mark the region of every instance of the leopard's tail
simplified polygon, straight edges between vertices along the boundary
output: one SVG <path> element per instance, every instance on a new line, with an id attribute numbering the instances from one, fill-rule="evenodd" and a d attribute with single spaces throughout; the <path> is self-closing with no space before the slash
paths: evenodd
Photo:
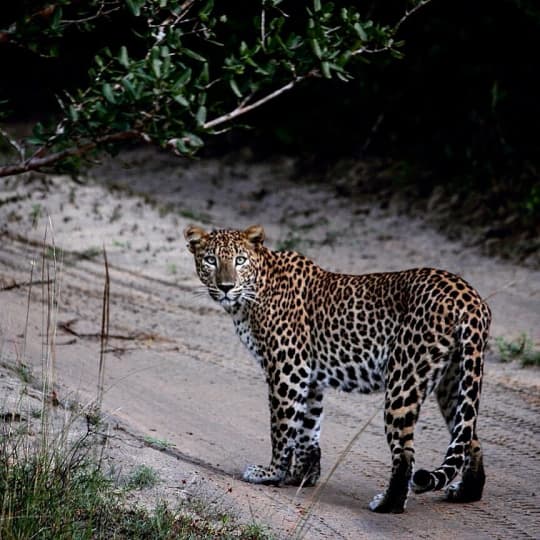
<path id="1" fill-rule="evenodd" d="M 484 355 L 491 316 L 488 305 L 482 302 L 477 309 L 464 315 L 458 333 L 458 346 L 459 368 L 455 370 L 457 376 L 449 390 L 447 408 L 450 412 L 446 418 L 451 435 L 451 439 L 442 466 L 432 471 L 421 469 L 415 472 L 411 481 L 411 489 L 417 493 L 447 488 L 457 475 L 463 471 L 463 479 L 469 492 L 479 491 L 475 499 L 480 499 L 485 478 L 483 470 L 481 449 L 476 433 L 476 425 L 482 381 Z"/>

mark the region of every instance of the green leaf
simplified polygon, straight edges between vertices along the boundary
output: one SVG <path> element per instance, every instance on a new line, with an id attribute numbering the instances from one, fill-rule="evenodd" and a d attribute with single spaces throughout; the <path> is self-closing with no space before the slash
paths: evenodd
<path id="1" fill-rule="evenodd" d="M 46 141 L 43 138 L 34 136 L 30 136 L 25 139 L 28 144 L 39 146 L 45 144 Z"/>
<path id="2" fill-rule="evenodd" d="M 178 94 L 174 96 L 173 95 L 173 100 L 177 102 L 179 104 L 184 107 L 189 107 L 189 101 L 183 96 L 184 95 Z"/>
<path id="3" fill-rule="evenodd" d="M 197 123 L 200 127 L 201 126 L 205 123 L 207 115 L 207 111 L 206 107 L 201 105 L 198 110 L 196 116 Z"/>
<path id="4" fill-rule="evenodd" d="M 324 60 L 321 64 L 322 74 L 323 72 L 324 77 L 329 79 L 332 77 L 330 71 L 330 66 L 329 62 L 325 61 Z"/>
<path id="5" fill-rule="evenodd" d="M 191 49 L 183 48 L 182 47 L 182 52 L 188 56 L 192 58 L 201 62 L 206 62 L 206 58 L 205 58 Z"/>
<path id="6" fill-rule="evenodd" d="M 129 67 L 129 59 L 127 49 L 124 45 L 120 49 L 119 57 L 119 61 L 121 65 L 127 68 Z"/>
<path id="7" fill-rule="evenodd" d="M 161 70 L 163 78 L 167 78 L 169 76 L 171 68 L 171 61 L 170 57 L 166 57 L 162 62 Z"/>
<path id="8" fill-rule="evenodd" d="M 140 14 L 140 8 L 144 5 L 145 1 L 146 0 L 125 0 L 129 10 L 131 11 L 134 16 L 138 17 Z"/>
<path id="9" fill-rule="evenodd" d="M 179 138 L 175 140 L 175 146 L 178 151 L 183 154 L 185 154 L 189 153 L 189 149 L 187 147 L 184 141 L 180 138 Z"/>
<path id="10" fill-rule="evenodd" d="M 161 68 L 162 62 L 158 57 L 157 59 L 156 57 L 152 59 L 152 69 L 154 74 L 156 78 L 160 78 L 161 76 Z"/>
<path id="11" fill-rule="evenodd" d="M 316 56 L 320 59 L 322 58 L 322 52 L 319 44 L 317 40 L 318 39 L 313 38 L 311 41 L 313 51 Z"/>
<path id="12" fill-rule="evenodd" d="M 203 140 L 195 134 L 187 132 L 184 135 L 188 140 L 189 145 L 194 149 L 202 147 L 204 144 Z"/>
<path id="13" fill-rule="evenodd" d="M 54 10 L 50 25 L 51 29 L 55 30 L 59 29 L 63 12 L 62 7 L 56 6 Z"/>
<path id="14" fill-rule="evenodd" d="M 176 89 L 184 86 L 188 83 L 191 78 L 192 74 L 192 72 L 191 68 L 187 68 L 180 76 L 176 81 L 174 85 Z"/>
<path id="15" fill-rule="evenodd" d="M 102 91 L 103 95 L 106 99 L 108 101 L 112 104 L 116 104 L 116 100 L 111 85 L 108 83 L 104 83 L 102 87 Z"/>
<path id="16" fill-rule="evenodd" d="M 368 37 L 364 29 L 360 23 L 356 22 L 353 27 L 361 40 L 363 41 L 367 41 Z"/>
<path id="17" fill-rule="evenodd" d="M 234 79 L 230 79 L 229 82 L 229 84 L 231 88 L 234 93 L 238 98 L 242 98 L 243 96 L 239 89 L 239 88 L 235 80 Z"/>
<path id="18" fill-rule="evenodd" d="M 122 79 L 122 84 L 124 87 L 128 92 L 132 98 L 137 99 L 138 99 L 139 95 L 135 87 L 129 79 L 125 78 Z"/>
<path id="19" fill-rule="evenodd" d="M 208 22 L 209 16 L 213 9 L 214 5 L 214 0 L 208 0 L 201 10 L 199 11 L 199 15 L 200 19 L 204 22 Z"/>
<path id="20" fill-rule="evenodd" d="M 201 73 L 199 77 L 199 82 L 202 84 L 208 84 L 209 80 L 209 69 L 208 62 L 205 62 L 201 71 Z"/>
<path id="21" fill-rule="evenodd" d="M 70 104 L 68 108 L 68 113 L 70 118 L 73 122 L 77 122 L 79 118 L 78 110 L 72 105 Z"/>

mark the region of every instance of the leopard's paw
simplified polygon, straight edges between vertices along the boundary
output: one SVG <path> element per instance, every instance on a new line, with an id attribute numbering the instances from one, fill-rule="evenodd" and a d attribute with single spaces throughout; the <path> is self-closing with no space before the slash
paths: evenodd
<path id="1" fill-rule="evenodd" d="M 474 502 L 480 500 L 482 496 L 482 492 L 483 484 L 477 485 L 470 485 L 463 481 L 459 481 L 448 486 L 445 493 L 447 501 L 452 502 L 463 503 Z"/>
<path id="2" fill-rule="evenodd" d="M 307 467 L 294 468 L 288 472 L 283 482 L 288 485 L 303 487 L 311 487 L 316 485 L 320 477 L 320 467 L 318 463 Z"/>
<path id="3" fill-rule="evenodd" d="M 395 500 L 391 497 L 390 497 L 385 493 L 381 493 L 376 495 L 369 504 L 369 509 L 374 512 L 379 513 L 403 513 L 406 505 L 406 501 Z"/>
<path id="4" fill-rule="evenodd" d="M 284 484 L 292 486 L 303 487 L 312 487 L 316 485 L 319 478 L 319 474 L 307 474 L 302 476 L 300 475 L 292 475 L 288 474 L 284 480 Z"/>
<path id="5" fill-rule="evenodd" d="M 243 474 L 243 480 L 250 483 L 269 485 L 277 485 L 281 483 L 283 479 L 284 474 L 279 474 L 271 468 L 257 465 L 248 465 Z"/>
<path id="6" fill-rule="evenodd" d="M 319 446 L 314 446 L 297 454 L 293 463 L 290 467 L 284 482 L 289 485 L 304 487 L 308 487 L 316 485 L 320 477 L 321 471 L 320 466 L 321 452 Z"/>

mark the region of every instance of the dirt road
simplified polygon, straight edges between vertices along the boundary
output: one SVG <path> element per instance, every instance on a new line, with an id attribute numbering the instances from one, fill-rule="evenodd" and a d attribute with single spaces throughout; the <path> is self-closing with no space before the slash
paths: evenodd
<path id="1" fill-rule="evenodd" d="M 207 221 L 216 226 L 244 226 L 256 221 L 266 225 L 270 245 L 298 248 L 328 269 L 351 272 L 390 270 L 424 265 L 443 267 L 462 275 L 488 297 L 494 312 L 493 335 L 511 339 L 525 331 L 538 346 L 540 339 L 540 272 L 484 257 L 436 234 L 421 222 L 381 210 L 370 202 L 352 202 L 318 186 L 289 183 L 293 165 L 287 161 L 251 165 L 202 162 L 186 166 L 165 157 L 141 154 L 129 157 L 131 169 L 107 164 L 93 173 L 102 184 L 124 188 L 111 191 L 92 182 L 83 186 L 61 177 L 6 183 L 0 196 L 1 249 L 0 254 L 0 286 L 18 286 L 1 291 L 0 333 L 2 360 L 11 363 L 20 354 L 28 304 L 28 285 L 31 261 L 36 262 L 33 280 L 41 279 L 40 246 L 47 225 L 47 240 L 65 251 L 56 250 L 59 294 L 55 356 L 60 396 L 74 394 L 85 403 L 96 396 L 104 270 L 99 248 L 105 243 L 111 265 L 110 334 L 106 364 L 104 406 L 121 430 L 135 435 L 140 445 L 122 449 L 162 470 L 163 487 L 172 498 L 188 485 L 233 507 L 247 518 L 271 525 L 277 534 L 290 539 L 311 502 L 314 489 L 256 487 L 239 481 L 246 463 L 266 463 L 270 457 L 266 387 L 259 369 L 235 337 L 230 320 L 210 299 L 194 295 L 196 280 L 190 255 L 184 247 L 180 231 L 189 222 Z M 476 538 L 540 538 L 540 424 L 539 369 L 524 369 L 488 359 L 479 425 L 488 477 L 483 501 L 467 505 L 447 505 L 439 493 L 411 497 L 406 514 L 389 516 L 370 513 L 366 504 L 386 486 L 390 460 L 383 433 L 382 412 L 370 423 L 332 477 L 309 513 L 305 538 Z M 382 395 L 361 396 L 327 391 L 322 438 L 323 476 L 328 473 L 349 441 L 381 405 Z M 449 438 L 434 400 L 426 401 L 417 432 L 417 466 L 432 468 L 440 463 Z M 26 359 L 39 372 L 43 343 L 42 286 L 31 287 Z M 160 441 L 166 451 L 150 453 L 141 441 Z"/>

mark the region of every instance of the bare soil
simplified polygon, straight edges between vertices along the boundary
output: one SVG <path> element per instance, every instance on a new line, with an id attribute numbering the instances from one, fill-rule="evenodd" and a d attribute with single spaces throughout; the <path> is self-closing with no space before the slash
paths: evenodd
<path id="1" fill-rule="evenodd" d="M 172 501 L 196 495 L 233 510 L 245 520 L 268 524 L 278 537 L 292 538 L 300 521 L 308 516 L 306 538 L 472 538 L 540 538 L 540 512 L 538 482 L 540 475 L 540 370 L 499 362 L 494 345 L 487 361 L 479 427 L 485 455 L 487 482 L 482 502 L 457 506 L 444 502 L 441 492 L 411 497 L 404 515 L 377 515 L 366 509 L 371 497 L 384 489 L 389 473 L 390 459 L 384 436 L 380 394 L 365 396 L 327 391 L 322 439 L 323 475 L 327 474 L 355 433 L 380 409 L 336 470 L 313 507 L 314 489 L 259 487 L 239 480 L 246 463 L 267 463 L 270 453 L 267 390 L 260 370 L 235 336 L 230 319 L 209 298 L 196 296 L 193 290 L 199 285 L 181 233 L 188 222 L 219 227 L 243 227 L 256 222 L 266 226 L 269 246 L 298 249 L 329 270 L 357 273 L 434 265 L 463 275 L 487 298 L 494 312 L 492 336 L 511 340 L 526 332 L 536 347 L 540 346 L 540 271 L 480 255 L 478 248 L 451 241 L 434 231 L 423 218 L 397 214 L 391 207 L 383 209 L 374 200 L 339 196 L 333 188 L 291 180 L 296 164 L 287 158 L 249 164 L 241 154 L 228 159 L 185 162 L 144 150 L 102 164 L 77 182 L 67 177 L 34 175 L 3 180 L 0 186 L 1 243 L 0 256 L 0 350 L 2 363 L 10 367 L 22 360 L 39 376 L 44 345 L 43 302 L 48 287 L 34 284 L 29 292 L 30 270 L 34 263 L 33 281 L 47 281 L 53 277 L 42 272 L 43 240 L 56 246 L 59 299 L 55 343 L 55 374 L 60 407 L 72 399 L 88 404 L 96 398 L 104 276 L 102 249 L 105 245 L 110 265 L 110 337 L 107 347 L 103 406 L 110 424 L 108 458 L 120 470 L 128 471 L 138 464 L 152 466 L 162 478 L 157 488 L 140 493 L 143 501 L 163 497 Z M 430 469 L 440 464 L 448 441 L 447 430 L 433 400 L 427 399 L 417 431 L 417 466 Z M 0 389 L 6 394 L 1 407 L 8 412 L 21 388 L 11 372 L 3 366 Z M 25 357 L 21 357 L 26 327 Z"/>

